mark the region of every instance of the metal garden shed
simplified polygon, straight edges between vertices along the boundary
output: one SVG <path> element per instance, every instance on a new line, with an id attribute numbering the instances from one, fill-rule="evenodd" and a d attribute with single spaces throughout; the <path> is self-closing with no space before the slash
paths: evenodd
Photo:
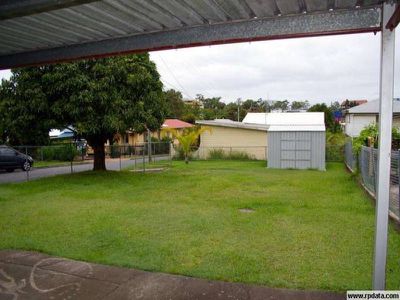
<path id="1" fill-rule="evenodd" d="M 268 145 L 268 168 L 297 169 L 312 169 L 325 170 L 325 134 L 324 113 L 277 113 L 275 114 L 269 114 L 269 118 L 268 123 L 270 124 L 267 135 Z"/>

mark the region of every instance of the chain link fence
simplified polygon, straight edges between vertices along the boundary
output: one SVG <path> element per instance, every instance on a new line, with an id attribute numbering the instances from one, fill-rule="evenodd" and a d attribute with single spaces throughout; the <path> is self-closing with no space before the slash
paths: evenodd
<path id="1" fill-rule="evenodd" d="M 348 168 L 353 172 L 359 172 L 364 188 L 375 198 L 377 185 L 377 171 L 378 153 L 377 149 L 370 147 L 362 146 L 361 150 L 358 156 L 353 153 L 351 141 L 346 143 L 345 150 L 345 162 Z M 390 215 L 399 222 L 400 220 L 400 211 L 399 207 L 400 199 L 399 183 L 400 173 L 400 158 L 399 151 L 392 151 L 391 155 L 390 178 L 390 192 L 389 207 Z"/>
<path id="2" fill-rule="evenodd" d="M 92 170 L 94 154 L 93 150 L 88 146 L 81 143 L 65 143 L 63 144 L 40 146 L 16 146 L 5 147 L 9 153 L 5 156 L 1 156 L 0 162 L 3 168 L 2 173 L 8 172 L 13 174 L 9 176 L 0 176 L 0 183 L 15 182 L 54 175 L 71 173 Z M 170 165 L 172 159 L 170 142 L 153 142 L 149 143 L 139 143 L 135 145 L 105 145 L 106 164 L 107 170 L 114 170 L 131 169 L 139 171 L 146 170 L 151 165 L 163 166 Z M 50 168 L 52 170 L 44 170 Z"/>

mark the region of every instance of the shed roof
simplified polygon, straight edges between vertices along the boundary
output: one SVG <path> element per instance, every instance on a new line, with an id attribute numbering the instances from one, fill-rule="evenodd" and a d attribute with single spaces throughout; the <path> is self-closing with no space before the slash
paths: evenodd
<path id="1" fill-rule="evenodd" d="M 248 113 L 243 120 L 243 123 L 248 124 L 253 124 L 268 125 L 268 131 L 325 131 L 324 112 L 302 112 L 300 113 Z"/>
<path id="2" fill-rule="evenodd" d="M 89 57 L 205 45 L 297 37 L 380 31 L 382 0 L 357 1 L 353 0 L 231 0 L 147 0 L 2 0 L 0 4 L 0 69 Z"/>
<path id="3" fill-rule="evenodd" d="M 347 110 L 347 113 L 352 114 L 378 114 L 379 112 L 379 102 L 378 100 L 374 100 L 351 108 Z M 400 101 L 398 100 L 393 100 L 393 112 L 396 113 L 400 113 Z"/>

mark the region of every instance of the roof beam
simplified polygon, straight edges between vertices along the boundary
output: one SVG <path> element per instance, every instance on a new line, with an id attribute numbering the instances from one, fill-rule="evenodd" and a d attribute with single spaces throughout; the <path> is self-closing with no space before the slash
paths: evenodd
<path id="1" fill-rule="evenodd" d="M 390 30 L 393 31 L 398 25 L 400 21 L 400 5 L 398 2 L 396 5 L 396 8 L 394 12 L 387 23 L 385 27 L 385 28 Z"/>
<path id="2" fill-rule="evenodd" d="M 129 53 L 170 49 L 196 46 L 276 39 L 330 35 L 380 31 L 381 17 L 381 8 L 370 8 L 368 9 L 346 10 L 312 14 L 306 14 L 282 17 L 259 19 L 254 19 L 246 21 L 190 27 L 174 30 L 139 34 L 68 46 L 0 56 L 0 69 L 42 64 L 85 58 L 107 56 Z"/>
<path id="3" fill-rule="evenodd" d="M 54 10 L 88 3 L 98 1 L 100 0 L 56 0 L 58 1 L 50 0 L 4 0 L 0 2 L 0 20 L 4 20 L 16 17 L 20 17 Z"/>

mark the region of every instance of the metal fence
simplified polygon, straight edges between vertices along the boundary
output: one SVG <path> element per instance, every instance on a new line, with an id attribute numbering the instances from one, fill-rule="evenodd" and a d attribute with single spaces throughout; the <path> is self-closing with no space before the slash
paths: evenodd
<path id="1" fill-rule="evenodd" d="M 349 141 L 345 144 L 344 149 L 344 159 L 345 163 L 350 170 L 354 172 L 356 171 L 357 165 L 357 157 L 353 152 L 352 144 L 351 141 Z"/>
<path id="2" fill-rule="evenodd" d="M 351 142 L 347 142 L 345 149 L 346 166 L 354 172 L 359 171 L 363 186 L 369 193 L 375 197 L 377 185 L 377 172 L 378 152 L 376 148 L 362 146 L 361 150 L 357 157 L 353 152 Z M 390 192 L 389 209 L 391 216 L 395 218 L 398 222 L 400 219 L 400 211 L 399 207 L 400 199 L 399 183 L 400 173 L 400 151 L 392 151 L 391 155 L 390 178 Z M 358 157 L 358 163 L 356 162 Z"/>
<path id="3" fill-rule="evenodd" d="M 13 182 L 21 181 L 44 177 L 49 174 L 54 175 L 93 170 L 93 164 L 94 152 L 89 146 L 76 143 L 66 143 L 62 144 L 41 146 L 16 146 L 12 147 L 20 153 L 20 157 L 25 157 L 25 161 L 20 165 L 14 165 L 0 171 L 2 173 L 15 171 L 12 175 L 8 176 L 4 174 L 0 177 L 0 183 Z M 151 165 L 157 164 L 157 166 L 170 165 L 172 159 L 170 142 L 153 142 L 149 143 L 139 143 L 135 145 L 105 145 L 106 163 L 107 170 L 120 170 L 129 168 L 138 171 L 146 170 Z M 24 165 L 23 163 L 30 162 L 28 156 L 32 157 L 33 161 L 32 168 L 23 170 Z M 50 170 L 43 170 L 48 168 L 53 168 Z"/>

